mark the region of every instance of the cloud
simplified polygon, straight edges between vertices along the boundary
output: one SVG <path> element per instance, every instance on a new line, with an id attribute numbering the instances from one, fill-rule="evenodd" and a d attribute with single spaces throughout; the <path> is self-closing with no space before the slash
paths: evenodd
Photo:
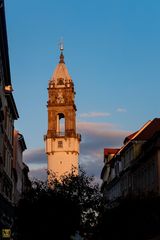
<path id="1" fill-rule="evenodd" d="M 82 138 L 80 145 L 80 153 L 79 160 L 80 164 L 87 174 L 96 176 L 100 181 L 100 175 L 103 165 L 103 151 L 105 147 L 120 147 L 123 143 L 125 137 L 131 133 L 129 132 L 118 129 L 117 126 L 111 123 L 103 123 L 83 122 L 77 122 L 77 132 L 81 134 Z M 45 173 L 46 173 L 45 169 L 47 168 L 47 158 L 43 148 L 38 148 L 40 149 L 35 149 L 26 151 L 24 158 L 25 162 L 29 165 L 30 171 L 30 177 L 44 178 Z"/>
<path id="2" fill-rule="evenodd" d="M 47 180 L 47 172 L 46 168 L 38 168 L 38 167 L 37 165 L 37 169 L 32 169 L 31 167 L 29 174 L 29 178 L 32 179 L 37 179 L 45 181 Z"/>
<path id="3" fill-rule="evenodd" d="M 24 161 L 28 166 L 30 171 L 29 172 L 29 178 L 31 179 L 38 178 L 36 179 L 46 180 L 47 176 L 46 170 L 47 172 L 47 159 L 44 148 L 39 148 L 37 149 L 26 150 L 24 153 L 24 158 L 23 156 Z"/>
<path id="4" fill-rule="evenodd" d="M 80 117 L 83 118 L 92 118 L 103 117 L 107 117 L 111 115 L 110 113 L 104 112 L 90 112 L 88 113 L 84 113 L 80 114 Z"/>
<path id="5" fill-rule="evenodd" d="M 40 164 L 47 163 L 47 159 L 44 148 L 38 148 L 40 149 L 36 149 L 26 150 L 24 153 L 24 161 L 28 164 L 32 163 L 31 164 L 37 163 Z"/>
<path id="6" fill-rule="evenodd" d="M 121 130 L 117 130 L 115 125 L 111 123 L 98 123 L 84 122 L 80 122 L 78 123 L 77 124 L 77 131 L 81 133 L 82 139 L 81 147 L 83 147 L 83 153 L 91 153 L 92 150 L 98 149 L 98 150 L 108 146 L 109 147 L 117 147 L 121 145 L 125 136 L 131 134 L 127 131 Z"/>
<path id="7" fill-rule="evenodd" d="M 117 129 L 117 128 L 118 127 L 111 123 L 95 123 L 85 122 L 81 122 L 77 124 L 77 128 L 80 133 L 81 133 L 82 137 L 82 141 L 80 147 L 80 163 L 81 165 L 86 171 L 89 175 L 94 175 L 98 178 L 100 178 L 100 174 L 103 166 L 103 152 L 105 147 L 120 147 L 123 143 L 124 138 L 128 135 L 130 134 L 130 132 L 122 130 Z"/>
<path id="8" fill-rule="evenodd" d="M 128 111 L 124 108 L 117 108 L 117 110 L 115 111 L 120 112 L 126 112 Z"/>

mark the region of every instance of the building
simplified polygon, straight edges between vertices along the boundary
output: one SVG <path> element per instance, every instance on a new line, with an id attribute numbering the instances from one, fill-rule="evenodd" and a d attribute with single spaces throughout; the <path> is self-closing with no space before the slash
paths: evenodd
<path id="1" fill-rule="evenodd" d="M 15 102 L 12 93 L 12 87 L 11 82 L 10 71 L 8 51 L 8 46 L 6 28 L 5 15 L 4 6 L 4 2 L 0 0 L 0 108 L 1 106 L 0 115 L 0 142 L 0 171 L 1 171 L 0 178 L 0 192 L 4 197 L 10 201 L 12 201 L 12 193 L 13 189 L 12 174 L 13 150 L 13 139 L 14 121 L 19 117 Z"/>
<path id="2" fill-rule="evenodd" d="M 152 194 L 156 195 L 160 195 L 160 118 L 156 118 L 150 121 L 149 121 L 136 132 L 128 136 L 124 140 L 124 145 L 119 149 L 104 149 L 104 166 L 101 173 L 101 178 L 103 181 L 102 186 L 102 190 L 104 198 L 109 205 L 116 203 L 118 199 L 124 198 L 129 195 L 137 196 L 139 197 L 146 196 Z"/>
<path id="3" fill-rule="evenodd" d="M 4 227 L 11 227 L 13 223 L 13 207 L 12 203 L 13 199 L 13 185 L 12 174 L 13 152 L 13 139 L 14 121 L 19 117 L 15 102 L 12 93 L 12 87 L 11 82 L 9 61 L 8 50 L 8 44 L 7 37 L 5 16 L 4 1 L 0 1 L 0 228 Z"/>
<path id="4" fill-rule="evenodd" d="M 48 101 L 47 105 L 48 111 L 48 128 L 47 135 L 45 135 L 45 149 L 48 159 L 48 169 L 49 173 L 54 173 L 58 179 L 63 175 L 71 173 L 73 168 L 74 168 L 76 175 L 78 172 L 78 167 L 79 145 L 81 140 L 81 136 L 76 131 L 76 112 L 75 97 L 74 84 L 69 74 L 66 66 L 64 61 L 63 48 L 61 47 L 60 61 L 55 70 L 49 82 L 48 91 Z"/>
<path id="5" fill-rule="evenodd" d="M 14 121 L 18 119 L 19 117 L 18 111 L 16 106 L 12 92 L 13 91 L 12 86 L 11 80 L 9 59 L 8 48 L 7 33 L 6 29 L 5 10 L 4 1 L 0 0 L 0 229 L 4 227 L 11 227 L 13 223 L 14 213 L 14 206 L 16 197 L 15 196 L 15 174 L 14 167 L 16 164 L 17 159 L 14 158 Z"/>
<path id="6" fill-rule="evenodd" d="M 27 149 L 23 135 L 21 134 L 16 130 L 14 130 L 14 153 L 12 171 L 13 172 L 12 176 L 14 188 L 13 193 L 13 200 L 14 204 L 17 204 L 20 199 L 23 195 L 23 193 L 25 193 L 30 189 L 31 185 L 31 183 L 28 177 L 29 168 L 28 167 L 23 161 L 23 152 Z"/>

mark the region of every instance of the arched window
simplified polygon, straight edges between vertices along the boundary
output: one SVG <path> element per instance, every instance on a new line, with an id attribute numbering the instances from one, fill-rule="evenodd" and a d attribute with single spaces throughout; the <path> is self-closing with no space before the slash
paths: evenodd
<path id="1" fill-rule="evenodd" d="M 57 116 L 57 133 L 61 135 L 64 135 L 65 129 L 65 117 L 63 113 L 59 113 Z"/>

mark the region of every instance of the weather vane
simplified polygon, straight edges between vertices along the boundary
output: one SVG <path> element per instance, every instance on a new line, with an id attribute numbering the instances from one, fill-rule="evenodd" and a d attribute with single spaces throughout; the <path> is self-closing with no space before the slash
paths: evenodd
<path id="1" fill-rule="evenodd" d="M 61 38 L 60 42 L 59 46 L 60 44 L 60 51 L 63 52 L 64 48 L 64 43 L 62 38 Z"/>

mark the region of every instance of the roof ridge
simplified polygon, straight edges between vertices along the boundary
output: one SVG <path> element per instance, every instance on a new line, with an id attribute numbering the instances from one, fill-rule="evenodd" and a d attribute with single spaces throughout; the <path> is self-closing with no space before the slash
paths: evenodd
<path id="1" fill-rule="evenodd" d="M 151 120 L 150 120 L 145 123 L 137 132 L 130 140 L 132 140 L 136 138 L 147 126 L 151 124 L 151 122 L 155 121 L 153 120 L 155 119 Z"/>
<path id="2" fill-rule="evenodd" d="M 139 129 L 135 135 L 132 135 L 134 136 L 130 139 L 129 140 L 126 144 L 124 144 L 116 154 L 116 155 L 120 153 L 129 143 L 143 131 L 153 120 L 150 120 L 148 121 Z"/>

